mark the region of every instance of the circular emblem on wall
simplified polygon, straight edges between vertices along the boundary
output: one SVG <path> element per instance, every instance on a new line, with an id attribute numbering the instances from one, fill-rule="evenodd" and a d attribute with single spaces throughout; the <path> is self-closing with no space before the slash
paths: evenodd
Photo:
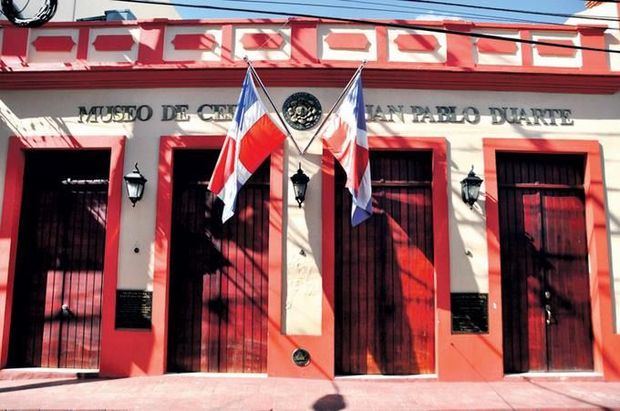
<path id="1" fill-rule="evenodd" d="M 292 360 L 297 366 L 302 367 L 309 365 L 310 361 L 310 355 L 308 351 L 302 348 L 298 348 L 293 351 L 292 356 Z"/>
<path id="2" fill-rule="evenodd" d="M 315 126 L 318 122 L 322 113 L 322 109 L 320 103 L 316 97 L 311 94 L 304 92 L 297 92 L 287 98 L 283 105 L 282 110 L 284 118 L 290 126 L 297 130 L 307 130 Z"/>

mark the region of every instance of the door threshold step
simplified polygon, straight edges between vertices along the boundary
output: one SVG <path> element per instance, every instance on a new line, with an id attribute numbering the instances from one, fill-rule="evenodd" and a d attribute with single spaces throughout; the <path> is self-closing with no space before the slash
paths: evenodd
<path id="1" fill-rule="evenodd" d="M 383 380 L 392 382 L 395 381 L 433 381 L 437 380 L 437 374 L 415 374 L 411 375 L 348 375 L 336 376 L 334 380 L 374 380 L 372 381 Z"/>
<path id="2" fill-rule="evenodd" d="M 595 372 L 569 372 L 532 372 L 513 374 L 508 374 L 504 376 L 504 380 L 512 381 L 517 380 L 528 380 L 551 381 L 604 381 L 604 377 L 603 374 Z"/>
<path id="3" fill-rule="evenodd" d="M 34 367 L 32 368 L 7 368 L 0 370 L 0 380 L 40 379 L 81 379 L 98 378 L 99 374 L 99 369 L 85 369 L 63 368 L 40 368 Z"/>
<path id="4" fill-rule="evenodd" d="M 201 378 L 267 378 L 268 375 L 265 373 L 222 373 L 200 372 L 184 372 L 176 373 L 172 372 L 165 375 L 170 376 L 196 377 Z"/>

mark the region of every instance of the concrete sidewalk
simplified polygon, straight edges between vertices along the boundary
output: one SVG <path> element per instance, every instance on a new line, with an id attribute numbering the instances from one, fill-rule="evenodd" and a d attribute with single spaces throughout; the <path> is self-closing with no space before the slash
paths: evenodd
<path id="1" fill-rule="evenodd" d="M 117 379 L 24 379 L 0 381 L 0 409 L 83 409 L 210 410 L 347 410 L 482 409 L 620 409 L 620 383 L 609 383 L 594 381 L 569 382 L 565 381 L 524 380 L 487 383 L 448 383 L 420 380 L 376 379 L 372 380 L 340 379 L 335 382 L 278 378 L 216 377 L 202 375 L 173 374 L 164 376 Z"/>

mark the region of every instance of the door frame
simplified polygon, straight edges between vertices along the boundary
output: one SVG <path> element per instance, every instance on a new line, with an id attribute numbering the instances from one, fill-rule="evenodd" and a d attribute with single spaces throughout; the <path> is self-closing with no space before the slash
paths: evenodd
<path id="1" fill-rule="evenodd" d="M 432 155 L 432 172 L 433 178 L 431 187 L 432 195 L 433 216 L 434 282 L 434 293 L 435 333 L 434 338 L 435 360 L 435 373 L 441 376 L 443 366 L 449 367 L 449 364 L 442 364 L 441 353 L 449 342 L 451 332 L 450 303 L 450 286 L 449 211 L 447 141 L 443 138 L 432 138 L 381 136 L 369 136 L 368 140 L 370 151 L 430 151 Z M 322 256 L 322 270 L 324 289 L 324 299 L 327 299 L 328 309 L 323 308 L 323 327 L 328 326 L 327 336 L 330 340 L 332 372 L 334 372 L 335 356 L 335 191 L 335 159 L 329 150 L 324 147 L 322 160 L 323 166 L 323 190 L 322 207 L 323 213 Z"/>
<path id="2" fill-rule="evenodd" d="M 149 373 L 160 374 L 167 372 L 168 319 L 170 261 L 170 249 L 172 218 L 174 154 L 177 150 L 220 150 L 226 137 L 222 135 L 211 136 L 201 135 L 191 136 L 164 136 L 160 137 L 155 234 L 153 288 L 152 325 L 152 344 L 153 362 Z M 283 237 L 283 199 L 284 153 L 283 145 L 271 154 L 270 174 L 269 235 L 268 307 L 268 344 L 267 365 L 269 373 L 271 351 L 281 330 L 282 263 Z"/>
<path id="3" fill-rule="evenodd" d="M 101 346 L 99 355 L 100 373 L 105 374 L 109 365 L 114 362 L 114 353 L 111 347 L 114 337 L 115 298 L 117 281 L 120 223 L 120 213 L 122 201 L 123 169 L 125 136 L 10 136 L 8 144 L 2 215 L 0 222 L 0 314 L 0 352 L 0 369 L 5 368 L 7 363 L 11 328 L 13 291 L 20 219 L 24 181 L 25 152 L 35 150 L 110 150 L 110 160 L 107 213 L 102 296 L 102 313 L 100 335 Z"/>
<path id="4" fill-rule="evenodd" d="M 503 350 L 501 268 L 498 191 L 496 172 L 496 152 L 505 152 L 549 154 L 579 154 L 585 157 L 585 173 L 584 184 L 586 228 L 588 251 L 593 344 L 594 371 L 603 374 L 606 380 L 620 380 L 620 335 L 614 332 L 614 320 L 607 221 L 607 212 L 601 148 L 600 143 L 595 140 L 502 139 L 484 138 L 483 145 L 485 172 L 488 258 L 489 266 L 489 299 L 497 302 L 497 309 L 490 310 L 489 315 L 490 324 L 495 324 L 491 332 L 499 343 L 496 347 L 501 355 L 497 356 L 496 366 L 503 371 Z"/>

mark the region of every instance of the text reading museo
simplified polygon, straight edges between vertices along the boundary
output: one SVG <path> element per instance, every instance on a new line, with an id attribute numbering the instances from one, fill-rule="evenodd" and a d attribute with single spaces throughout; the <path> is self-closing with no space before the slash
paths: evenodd
<path id="1" fill-rule="evenodd" d="M 481 110 L 473 106 L 460 107 L 456 106 L 382 105 L 367 104 L 366 109 L 366 121 L 371 122 L 391 122 L 477 124 L 481 122 Z M 511 124 L 525 126 L 574 126 L 571 109 L 507 107 L 500 107 L 490 106 L 487 113 L 493 125 Z M 78 107 L 80 123 L 122 123 L 151 120 L 156 112 L 151 105 L 94 105 Z M 200 120 L 210 122 L 231 121 L 235 112 L 236 104 L 202 104 L 193 111 Z M 192 112 L 188 104 L 181 104 L 171 105 L 167 104 L 161 106 L 160 116 L 155 117 L 162 121 L 190 121 Z"/>

